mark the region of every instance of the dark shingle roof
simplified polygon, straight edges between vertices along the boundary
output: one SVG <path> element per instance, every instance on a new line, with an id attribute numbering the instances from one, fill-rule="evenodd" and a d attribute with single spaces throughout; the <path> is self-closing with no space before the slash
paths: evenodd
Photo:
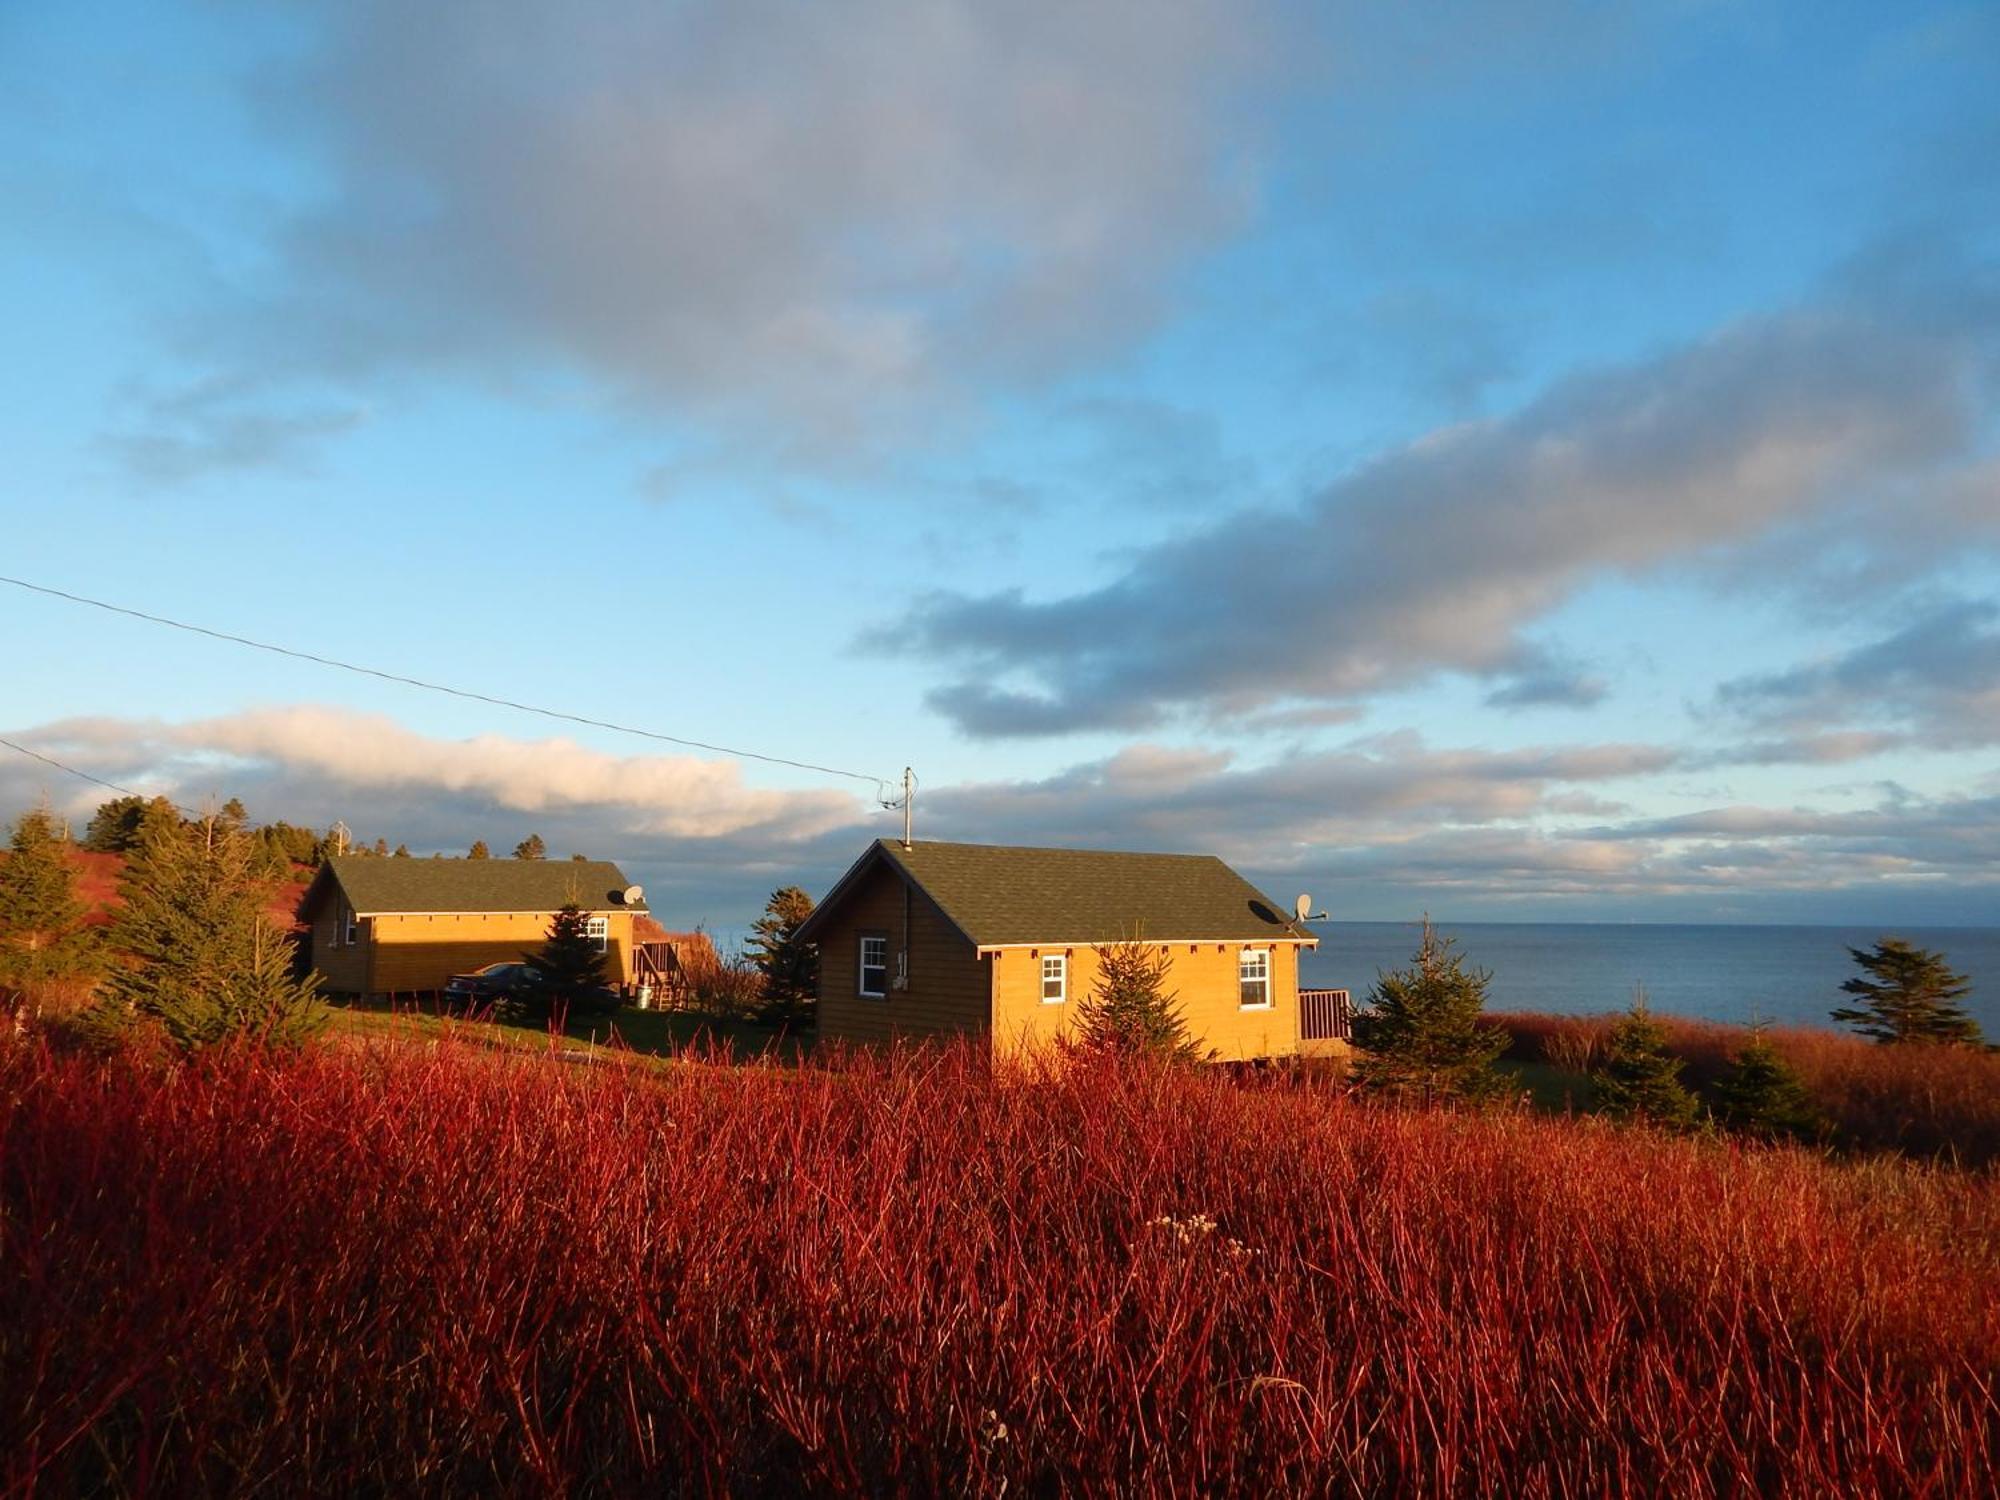
<path id="1" fill-rule="evenodd" d="M 326 869 L 358 914 L 409 912 L 553 912 L 573 897 L 586 910 L 622 909 L 626 905 L 618 896 L 630 883 L 615 864 L 604 861 L 537 861 L 513 859 L 430 859 L 348 855 L 328 859 Z M 643 899 L 631 909 L 645 910 Z"/>
<path id="2" fill-rule="evenodd" d="M 897 841 L 879 840 L 841 883 L 882 857 L 920 888 L 975 945 L 1104 943 L 1138 934 L 1150 939 L 1232 941 L 1313 938 L 1218 857 L 1208 856 L 1033 848 L 918 841 L 906 849 Z"/>

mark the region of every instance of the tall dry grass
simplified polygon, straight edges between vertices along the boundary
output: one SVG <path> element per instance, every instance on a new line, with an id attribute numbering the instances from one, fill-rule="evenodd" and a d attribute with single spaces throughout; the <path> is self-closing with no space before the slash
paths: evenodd
<path id="1" fill-rule="evenodd" d="M 1047 1077 L 995 1077 L 973 1051 L 924 1052 L 800 1069 L 575 1064 L 474 1054 L 446 1042 L 426 1049 L 384 1043 L 175 1069 L 0 1046 L 0 1485 L 10 1492 L 531 1493 L 1957 1494 L 1980 1492 L 1999 1463 L 2000 1180 L 1889 1163 L 1850 1169 L 1805 1152 L 1746 1150 L 1579 1122 L 1373 1110 L 1318 1089 L 1107 1064 Z"/>

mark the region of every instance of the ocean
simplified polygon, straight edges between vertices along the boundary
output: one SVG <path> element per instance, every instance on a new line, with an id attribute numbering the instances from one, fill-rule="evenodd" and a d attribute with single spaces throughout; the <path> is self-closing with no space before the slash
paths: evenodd
<path id="1" fill-rule="evenodd" d="M 1474 966 L 1491 970 L 1490 1007 L 1581 1014 L 1624 1008 L 1642 983 L 1655 1011 L 1722 1021 L 1833 1025 L 1827 1012 L 1847 1000 L 1838 987 L 1858 972 L 1847 952 L 1891 934 L 1945 954 L 1953 967 L 1970 978 L 1974 991 L 1965 1003 L 1991 1040 L 2000 1041 L 2000 928 L 1855 928 L 1808 926 L 1474 923 L 1438 923 Z M 1361 1004 L 1380 970 L 1407 965 L 1418 941 L 1416 923 L 1314 923 L 1322 944 L 1305 957 L 1301 979 L 1309 986 L 1347 987 Z"/>

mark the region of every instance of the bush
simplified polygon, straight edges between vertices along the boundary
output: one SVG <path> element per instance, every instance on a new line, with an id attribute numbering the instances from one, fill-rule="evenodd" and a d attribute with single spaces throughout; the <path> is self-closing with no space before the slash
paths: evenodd
<path id="1" fill-rule="evenodd" d="M 449 1039 L 435 1047 L 351 1046 L 272 1056 L 220 1050 L 203 1069 L 141 1067 L 0 1042 L 0 1489 L 74 1493 L 294 1493 L 1521 1494 L 1646 1493 L 1978 1494 L 2000 1459 L 1988 1373 L 2000 1359 L 2000 1180 L 1876 1163 L 1858 1170 L 1795 1151 L 1726 1152 L 1697 1142 L 1514 1114 L 1455 1116 L 1350 1103 L 1325 1091 L 1105 1060 L 1042 1075 L 995 1075 L 975 1048 L 840 1060 L 839 1070 L 569 1064 L 488 1054 Z"/>

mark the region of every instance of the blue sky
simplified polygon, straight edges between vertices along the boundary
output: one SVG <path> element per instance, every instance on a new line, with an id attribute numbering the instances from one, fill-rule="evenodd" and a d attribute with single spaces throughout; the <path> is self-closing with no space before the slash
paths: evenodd
<path id="1" fill-rule="evenodd" d="M 1 573 L 424 678 L 876 776 L 918 769 L 920 834 L 990 840 L 1214 850 L 1349 917 L 2000 922 L 2000 433 L 2000 19 L 1984 5 L 1338 6 L 593 3 L 559 8 L 498 0 L 485 6 L 75 4 L 0 12 L 0 437 Z M 10 667 L 1 733 L 109 779 L 448 850 L 525 835 L 625 861 L 680 919 L 736 928 L 779 881 L 823 887 L 886 818 L 863 785 L 549 723 L 242 651 L 0 587 Z M 0 795 L 88 809 L 92 789 L 24 761 L 0 767 Z"/>

